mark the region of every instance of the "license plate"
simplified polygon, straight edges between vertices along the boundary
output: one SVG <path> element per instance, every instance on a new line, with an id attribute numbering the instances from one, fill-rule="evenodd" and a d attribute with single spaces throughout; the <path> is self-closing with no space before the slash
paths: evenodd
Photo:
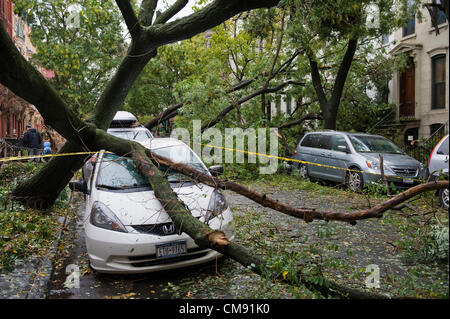
<path id="1" fill-rule="evenodd" d="M 187 253 L 187 250 L 186 241 L 179 241 L 175 242 L 171 242 L 163 244 L 157 245 L 156 246 L 156 258 L 169 258 L 178 256 L 183 255 Z"/>
<path id="2" fill-rule="evenodd" d="M 408 184 L 413 184 L 414 181 L 411 179 L 405 179 L 404 177 L 403 182 L 403 183 Z"/>

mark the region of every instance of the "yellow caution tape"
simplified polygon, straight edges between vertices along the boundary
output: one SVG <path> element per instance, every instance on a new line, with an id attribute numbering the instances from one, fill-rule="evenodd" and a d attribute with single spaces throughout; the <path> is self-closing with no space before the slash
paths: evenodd
<path id="1" fill-rule="evenodd" d="M 242 150 L 235 149 L 224 147 L 207 144 L 197 143 L 194 142 L 194 144 L 215 148 L 237 152 L 264 157 L 270 158 L 274 158 L 285 161 L 311 165 L 321 167 L 331 168 L 335 169 L 340 170 L 355 172 L 366 174 L 381 176 L 381 174 L 377 173 L 368 172 L 354 169 L 338 167 L 329 165 L 310 162 L 289 158 L 271 155 L 264 154 Z M 420 182 L 425 182 L 425 180 L 393 175 L 386 175 L 385 173 L 385 177 L 390 177 L 405 180 L 410 180 Z"/>
<path id="2" fill-rule="evenodd" d="M 208 144 L 196 143 L 194 141 L 194 144 L 200 145 L 213 148 L 218 148 L 223 150 L 227 150 L 235 152 L 239 152 L 247 154 L 254 155 L 262 157 L 273 158 L 289 162 L 294 162 L 316 166 L 330 168 L 340 170 L 355 172 L 374 175 L 381 176 L 381 174 L 363 171 L 354 169 L 338 167 L 329 165 L 310 162 L 290 158 L 264 154 L 242 150 L 230 148 Z M 0 158 L 0 162 L 6 162 L 20 160 L 39 159 L 43 158 L 60 157 L 66 156 L 89 155 L 93 155 L 99 152 L 77 152 L 73 153 L 65 153 L 42 155 L 38 155 L 18 157 Z M 408 180 L 420 182 L 425 182 L 425 180 L 400 176 L 392 175 L 385 175 L 385 177 L 395 178 L 404 180 Z"/>

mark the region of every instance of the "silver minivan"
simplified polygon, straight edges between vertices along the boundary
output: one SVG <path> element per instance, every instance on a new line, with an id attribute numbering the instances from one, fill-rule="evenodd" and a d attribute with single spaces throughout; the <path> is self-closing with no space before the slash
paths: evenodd
<path id="1" fill-rule="evenodd" d="M 372 182 L 379 182 L 381 178 L 380 163 L 380 154 L 383 159 L 384 173 L 389 183 L 393 183 L 397 187 L 410 187 L 416 185 L 420 179 L 424 178 L 426 173 L 423 164 L 408 155 L 392 142 L 382 136 L 359 133 L 331 131 L 308 132 L 299 143 L 293 158 L 303 162 L 293 162 L 294 167 L 298 168 L 303 178 L 312 177 L 347 184 L 352 191 L 360 191 L 366 185 Z"/>

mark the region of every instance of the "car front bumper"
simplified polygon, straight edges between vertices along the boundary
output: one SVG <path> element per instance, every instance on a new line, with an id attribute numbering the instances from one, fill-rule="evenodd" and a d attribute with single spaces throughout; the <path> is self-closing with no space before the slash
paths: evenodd
<path id="1" fill-rule="evenodd" d="M 214 260 L 222 255 L 212 249 L 200 249 L 195 243 L 193 239 L 184 233 L 165 236 L 160 236 L 148 234 L 143 234 L 136 231 L 125 233 L 107 230 L 94 226 L 87 221 L 85 224 L 85 234 L 87 249 L 91 267 L 97 271 L 103 273 L 127 273 L 132 274 L 153 272 L 191 266 Z M 178 256 L 166 258 L 156 258 L 156 245 L 175 242 L 184 241 L 186 242 L 187 253 Z M 223 219 L 216 218 L 212 221 L 211 228 L 223 230 L 230 241 L 234 241 L 234 223 L 230 209 L 228 209 L 221 215 Z"/>

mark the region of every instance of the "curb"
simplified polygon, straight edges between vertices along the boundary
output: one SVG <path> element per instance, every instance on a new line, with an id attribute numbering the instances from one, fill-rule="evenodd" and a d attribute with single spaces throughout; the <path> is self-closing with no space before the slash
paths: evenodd
<path id="1" fill-rule="evenodd" d="M 11 272 L 3 273 L 0 272 L 0 299 L 45 299 L 47 298 L 49 282 L 53 274 L 54 270 L 53 260 L 57 252 L 61 237 L 65 226 L 69 218 L 65 216 L 58 217 L 59 225 L 57 230 L 51 247 L 44 257 L 31 257 L 24 260 L 17 260 L 14 268 Z"/>
<path id="2" fill-rule="evenodd" d="M 46 299 L 48 294 L 48 290 L 49 282 L 54 272 L 54 267 L 53 260 L 58 250 L 59 245 L 64 227 L 65 227 L 68 220 L 67 215 L 66 216 L 57 218 L 61 225 L 56 234 L 53 246 L 42 260 L 41 266 L 40 267 L 35 274 L 30 289 L 25 298 L 26 299 Z"/>

